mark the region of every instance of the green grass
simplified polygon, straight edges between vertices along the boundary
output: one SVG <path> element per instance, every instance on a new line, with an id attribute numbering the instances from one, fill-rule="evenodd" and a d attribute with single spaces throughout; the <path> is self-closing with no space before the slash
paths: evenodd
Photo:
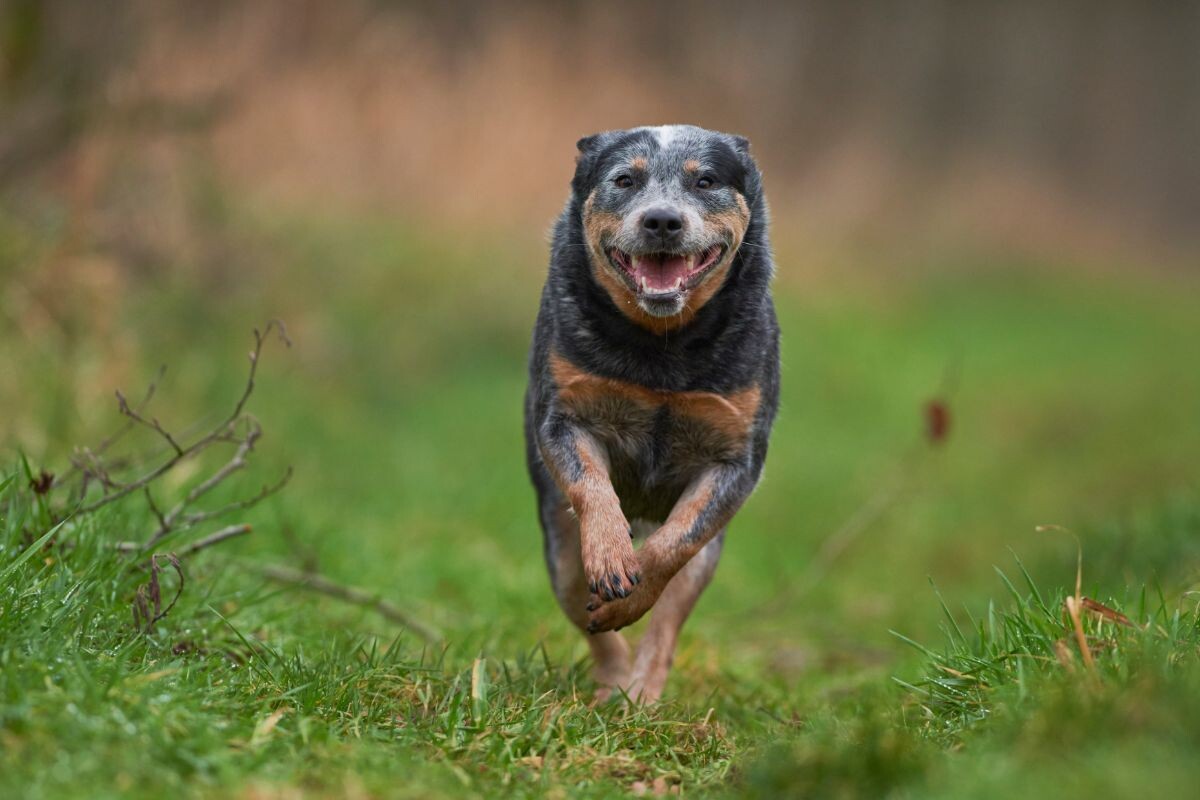
<path id="1" fill-rule="evenodd" d="M 719 574 L 685 630 L 665 703 L 652 709 L 591 708 L 585 645 L 558 612 L 547 585 L 523 459 L 519 412 L 525 355 L 544 259 L 539 242 L 474 238 L 452 242 L 370 221 L 285 220 L 234 209 L 224 230 L 228 265 L 175 265 L 119 283 L 51 281 L 59 231 L 0 214 L 0 274 L 7 298 L 0 317 L 0 437 L 11 459 L 61 472 L 73 445 L 96 442 L 118 424 L 112 390 L 135 396 L 161 363 L 170 365 L 152 409 L 174 431 L 217 420 L 242 385 L 250 328 L 273 316 L 287 320 L 294 347 L 268 346 L 251 409 L 267 431 L 251 467 L 222 497 L 252 493 L 290 463 L 296 477 L 283 493 L 245 515 L 255 533 L 189 558 L 180 603 L 148 634 L 135 630 L 130 603 L 149 576 L 111 546 L 154 528 L 139 496 L 65 524 L 41 544 L 52 523 L 14 466 L 0 510 L 0 796 L 616 796 L 659 779 L 691 796 L 964 797 L 1123 796 L 1152 787 L 1184 795 L 1200 776 L 1191 756 L 1200 740 L 1193 587 L 1198 571 L 1200 373 L 1189 367 L 1200 324 L 1193 278 L 1082 273 L 1007 259 L 949 255 L 934 265 L 880 262 L 816 280 L 788 271 L 800 254 L 781 252 L 777 295 L 784 332 L 784 400 L 763 484 L 734 524 Z M 331 578 L 375 592 L 445 632 L 434 646 L 367 610 L 263 582 L 262 562 L 314 562 Z M 1086 620 L 1096 644 L 1097 678 L 1059 663 L 1059 640 L 1074 648 L 1061 602 L 1074 585 L 1076 545 L 1069 535 L 1035 530 L 1041 523 L 1067 524 L 1083 541 L 1085 594 L 1125 612 L 1144 630 Z M 949 441 L 934 449 L 921 442 L 921 404 L 944 389 L 954 417 Z M 812 568 L 825 541 L 874 498 L 887 498 L 836 559 Z M 160 505 L 180 496 L 203 473 L 183 470 L 156 489 Z M 141 455 L 155 440 L 131 439 L 126 451 Z"/>
<path id="2" fill-rule="evenodd" d="M 943 644 L 933 649 L 897 634 L 921 655 L 920 679 L 894 678 L 906 690 L 903 699 L 875 688 L 849 701 L 834 702 L 751 767 L 739 792 L 752 796 L 996 798 L 1020 795 L 1077 798 L 1188 794 L 1198 775 L 1194 755 L 1200 742 L 1200 619 L 1194 602 L 1182 605 L 1146 593 L 1102 605 L 1116 613 L 1129 612 L 1119 623 L 1100 614 L 1084 613 L 1080 621 L 1093 666 L 1086 666 L 1061 592 L 1047 596 L 1018 564 L 1027 588 L 1024 593 L 998 569 L 1007 601 L 989 604 L 982 616 L 961 621 L 944 606 Z"/>
<path id="3" fill-rule="evenodd" d="M 111 549 L 111 531 L 127 529 L 130 520 L 107 512 L 57 526 L 31 543 L 27 532 L 45 526 L 37 508 L 10 478 L 3 497 L 5 567 L 0 584 L 5 600 L 0 625 L 6 647 L 0 653 L 4 781 L 9 790 L 30 796 L 70 795 L 99 778 L 116 794 L 157 795 L 167 790 L 222 794 L 225 786 L 251 773 L 264 782 L 280 776 L 314 790 L 337 793 L 350 784 L 391 793 L 403 778 L 403 794 L 416 796 L 471 787 L 511 787 L 534 797 L 550 785 L 583 783 L 602 796 L 608 787 L 595 779 L 652 780 L 665 772 L 698 784 L 719 782 L 729 771 L 734 743 L 723 727 L 692 711 L 664 717 L 647 709 L 628 713 L 615 705 L 592 708 L 579 697 L 590 691 L 579 663 L 554 663 L 539 644 L 505 658 L 480 656 L 460 667 L 443 647 L 428 648 L 402 634 L 391 640 L 360 633 L 321 635 L 307 628 L 277 592 L 237 570 L 191 573 L 200 590 L 185 593 L 165 624 L 150 634 L 138 633 L 130 621 L 130 598 L 147 579 L 145 571 Z"/>

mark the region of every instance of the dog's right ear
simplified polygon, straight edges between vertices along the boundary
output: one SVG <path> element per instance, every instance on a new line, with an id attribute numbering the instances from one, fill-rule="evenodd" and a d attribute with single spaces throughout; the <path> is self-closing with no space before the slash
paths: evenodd
<path id="1" fill-rule="evenodd" d="M 598 146 L 600 139 L 606 135 L 602 132 L 581 138 L 576 142 L 576 146 L 579 152 L 579 157 L 586 155 L 589 151 L 593 151 Z"/>
<path id="2" fill-rule="evenodd" d="M 574 191 L 581 195 L 587 192 L 589 187 L 593 181 L 593 173 L 604 145 L 610 135 L 610 132 L 601 132 L 579 139 L 576 144 L 578 152 L 576 159 L 576 169 L 572 184 Z"/>

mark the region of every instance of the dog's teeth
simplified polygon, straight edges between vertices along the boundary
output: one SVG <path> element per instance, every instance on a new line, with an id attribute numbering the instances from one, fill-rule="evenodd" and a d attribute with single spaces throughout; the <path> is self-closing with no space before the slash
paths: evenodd
<path id="1" fill-rule="evenodd" d="M 680 291 L 683 285 L 683 277 L 678 277 L 675 284 L 674 291 Z"/>
<path id="2" fill-rule="evenodd" d="M 647 280 L 645 276 L 641 276 L 639 280 L 639 284 L 640 288 L 643 292 L 647 291 Z"/>

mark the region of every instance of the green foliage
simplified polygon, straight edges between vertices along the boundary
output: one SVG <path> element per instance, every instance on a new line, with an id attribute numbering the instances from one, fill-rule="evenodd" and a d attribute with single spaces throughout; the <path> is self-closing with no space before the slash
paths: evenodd
<path id="1" fill-rule="evenodd" d="M 1190 608 L 1169 606 L 1160 595 L 1148 609 L 1145 589 L 1137 598 L 1099 603 L 1084 598 L 1084 608 L 1077 613 L 1087 653 L 1082 652 L 1073 617 L 1067 609 L 1068 596 L 1061 591 L 1047 602 L 1022 566 L 1029 593 L 1021 595 L 1004 572 L 996 570 L 1011 596 L 1012 608 L 1000 610 L 991 602 L 982 618 L 968 620 L 966 632 L 945 606 L 947 646 L 938 653 L 897 634 L 929 658 L 925 676 L 916 684 L 905 683 L 924 714 L 928 733 L 936 739 L 953 741 L 970 726 L 993 715 L 998 701 L 1017 701 L 1045 691 L 1048 684 L 1076 685 L 1088 690 L 1109 684 L 1132 685 L 1143 679 L 1167 678 L 1194 670 L 1200 662 L 1200 620 Z M 1127 616 L 1120 608 L 1133 608 Z"/>
<path id="2" fill-rule="evenodd" d="M 983 618 L 958 620 L 945 607 L 944 645 L 936 651 L 900 636 L 924 656 L 918 680 L 895 679 L 906 691 L 902 698 L 876 690 L 833 704 L 805 721 L 802 731 L 771 747 L 747 770 L 736 794 L 751 797 L 909 798 L 999 798 L 1020 795 L 1076 798 L 1121 797 L 1147 791 L 1168 795 L 1183 791 L 1198 778 L 1194 755 L 1200 744 L 1200 621 L 1195 608 L 1140 594 L 1121 603 L 1111 600 L 1080 617 L 1094 669 L 1085 667 L 1062 591 L 1052 597 L 1038 588 L 1021 568 L 1028 591 L 1020 593 L 1002 572 L 999 577 L 1011 596 L 1002 604 L 990 603 Z"/>
<path id="3" fill-rule="evenodd" d="M 481 239 L 455 242 L 365 222 L 258 221 L 234 207 L 236 253 L 255 263 L 237 280 L 183 267 L 121 285 L 110 308 L 68 280 L 49 294 L 30 291 L 56 234 L 0 216 L 0 269 L 14 298 L 39 298 L 66 323 L 57 329 L 31 299 L 28 320 L 0 313 L 0 437 L 36 455 L 0 480 L 0 795 L 25 797 L 298 795 L 607 797 L 658 784 L 694 796 L 944 797 L 1107 796 L 1152 784 L 1185 796 L 1197 778 L 1196 623 L 1186 593 L 1197 576 L 1195 471 L 1200 374 L 1181 369 L 1200 330 L 1192 288 L 1168 281 L 1065 277 L 1033 265 L 957 262 L 942 270 L 838 276 L 814 287 L 787 271 L 797 254 L 782 253 L 777 295 L 785 332 L 784 403 L 763 484 L 734 523 L 718 575 L 684 632 L 666 702 L 653 710 L 591 705 L 585 643 L 561 616 L 548 589 L 522 451 L 519 413 L 527 341 L 541 276 L 541 247 Z M 117 387 L 133 398 L 162 362 L 170 367 L 152 409 L 172 430 L 222 412 L 244 383 L 248 327 L 273 316 L 286 319 L 296 347 L 265 358 L 252 407 L 264 430 L 257 471 L 214 503 L 246 496 L 293 464 L 294 483 L 246 516 L 255 532 L 184 560 L 186 585 L 176 607 L 147 634 L 136 629 L 130 605 L 150 576 L 112 543 L 143 538 L 155 525 L 139 496 L 59 526 L 29 487 L 31 476 L 65 463 L 73 445 L 97 441 L 119 421 L 110 397 Z M 316 563 L 324 575 L 381 596 L 446 632 L 437 649 L 368 611 L 262 582 L 261 562 Z M 1131 617 L 1137 629 L 1083 617 L 1098 675 L 1089 678 L 1061 603 L 1073 585 L 1075 550 L 1070 538 L 1034 530 L 1053 521 L 1077 527 L 1086 557 L 1084 593 Z M 949 370 L 950 438 L 935 450 L 919 446 L 921 405 L 942 388 Z M 827 563 L 823 545 L 853 519 L 866 520 Z M 1011 550 L 1026 562 L 997 585 L 993 569 Z M 933 642 L 942 619 L 945 644 L 912 649 L 886 631 Z M 160 502 L 198 480 L 185 472 L 164 489 Z M 939 614 L 928 575 L 953 607 Z M 176 576 L 164 570 L 162 594 L 174 596 Z M 109 370 L 109 353 L 124 347 L 128 358 Z M 156 445 L 152 437 L 130 443 L 135 455 Z"/>
<path id="4" fill-rule="evenodd" d="M 590 786 L 605 795 L 604 781 L 652 780 L 664 775 L 693 784 L 712 783 L 729 770 L 733 744 L 722 728 L 692 711 L 666 715 L 612 705 L 594 708 L 584 701 L 590 690 L 578 664 L 556 666 L 541 647 L 508 660 L 479 657 L 462 669 L 404 635 L 385 642 L 374 636 L 344 635 L 279 643 L 264 633 L 286 610 L 280 598 L 258 587 L 251 574 L 202 572 L 194 578 L 201 588 L 185 594 L 160 633 L 144 634 L 130 622 L 129 602 L 146 571 L 111 547 L 111 532 L 130 523 L 117 509 L 59 524 L 30 542 L 40 522 L 34 495 L 10 475 L 2 497 L 5 567 L 0 576 L 0 729 L 5 737 L 0 784 L 25 796 L 57 796 L 98 780 L 123 794 L 157 795 L 164 791 L 213 792 L 242 775 L 268 773 L 278 760 L 321 752 L 335 768 L 331 774 L 309 777 L 330 792 L 357 778 L 358 764 L 389 744 L 404 758 L 427 758 L 427 788 L 524 785 L 536 797 L 545 773 L 584 792 Z M 36 754 L 58 751 L 54 770 Z M 351 741 L 367 745 L 341 762 Z"/>

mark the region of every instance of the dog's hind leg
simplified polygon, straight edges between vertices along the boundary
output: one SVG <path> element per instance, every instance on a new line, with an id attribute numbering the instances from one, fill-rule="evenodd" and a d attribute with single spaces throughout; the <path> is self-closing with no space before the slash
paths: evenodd
<path id="1" fill-rule="evenodd" d="M 566 615 L 585 635 L 590 648 L 594 664 L 592 676 L 599 686 L 596 695 L 597 700 L 607 699 L 615 687 L 624 685 L 629 681 L 631 652 L 622 634 L 613 631 L 592 635 L 585 634 L 589 616 L 586 608 L 589 594 L 582 561 L 579 523 L 566 500 L 553 497 L 553 492 L 543 503 L 542 519 L 545 537 L 545 556 L 554 592 L 560 606 Z"/>
<path id="2" fill-rule="evenodd" d="M 639 643 L 631 677 L 626 691 L 632 700 L 647 703 L 656 702 L 662 694 L 673 660 L 679 632 L 702 592 L 713 576 L 721 553 L 725 533 L 723 529 L 715 536 L 672 577 L 653 608 L 647 630 Z"/>

